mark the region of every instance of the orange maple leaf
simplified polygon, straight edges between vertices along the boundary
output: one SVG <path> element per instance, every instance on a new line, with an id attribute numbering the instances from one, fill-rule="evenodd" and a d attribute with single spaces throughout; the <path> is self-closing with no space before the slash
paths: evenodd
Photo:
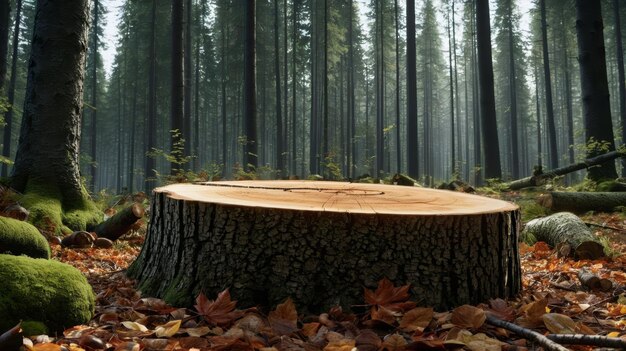
<path id="1" fill-rule="evenodd" d="M 407 301 L 410 297 L 409 291 L 410 285 L 406 285 L 398 287 L 395 287 L 389 279 L 385 278 L 380 281 L 376 290 L 374 291 L 368 289 L 364 289 L 365 300 L 369 305 L 376 306 L 381 306 L 389 310 L 397 312 L 403 312 L 413 308 L 417 305 L 413 302 Z"/>
<path id="2" fill-rule="evenodd" d="M 292 333 L 298 329 L 297 324 L 298 317 L 295 305 L 289 297 L 286 301 L 276 306 L 275 310 L 270 312 L 268 318 L 271 325 L 276 334 L 281 335 L 287 335 Z"/>
<path id="3" fill-rule="evenodd" d="M 243 315 L 243 311 L 235 310 L 236 301 L 231 301 L 229 290 L 227 289 L 218 294 L 217 300 L 210 300 L 201 292 L 196 299 L 196 305 L 193 305 L 199 313 L 208 323 L 220 326 L 225 326 L 230 324 L 235 320 L 239 318 Z"/>

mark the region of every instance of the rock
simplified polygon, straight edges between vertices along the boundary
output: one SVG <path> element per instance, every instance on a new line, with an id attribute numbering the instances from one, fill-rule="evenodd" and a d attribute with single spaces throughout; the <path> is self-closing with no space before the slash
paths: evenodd
<path id="1" fill-rule="evenodd" d="M 93 316 L 95 303 L 92 289 L 84 276 L 76 269 L 69 265 L 57 261 L 0 254 L 0 280 L 2 287 L 0 294 L 0 330 L 7 330 L 21 321 L 34 321 L 43 323 L 51 333 L 60 332 L 69 327 L 80 324 L 86 324 Z"/>
<path id="2" fill-rule="evenodd" d="M 37 228 L 30 224 L 16 219 L 5 217 L 0 217 L 0 253 L 8 253 L 14 255 L 26 255 L 35 258 L 50 258 L 50 248 L 47 241 Z"/>

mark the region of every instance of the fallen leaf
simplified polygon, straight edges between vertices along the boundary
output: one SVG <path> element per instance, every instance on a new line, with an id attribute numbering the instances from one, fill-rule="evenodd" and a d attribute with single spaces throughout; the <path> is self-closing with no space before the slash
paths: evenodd
<path id="1" fill-rule="evenodd" d="M 155 333 L 157 337 L 171 337 L 175 334 L 177 333 L 180 328 L 181 322 L 181 320 L 173 320 L 163 325 L 159 326 L 155 329 Z"/>
<path id="2" fill-rule="evenodd" d="M 479 308 L 469 305 L 463 305 L 453 309 L 451 317 L 451 322 L 455 325 L 460 328 L 472 328 L 476 329 L 481 327 L 484 323 L 486 319 L 485 311 Z"/>
<path id="3" fill-rule="evenodd" d="M 33 351 L 60 351 L 62 350 L 60 346 L 60 345 L 55 344 L 51 343 L 44 343 L 40 344 L 35 344 L 33 347 Z"/>
<path id="4" fill-rule="evenodd" d="M 211 332 L 211 328 L 207 327 L 208 326 L 202 326 L 204 327 L 191 328 L 187 328 L 180 331 L 183 331 L 192 337 L 200 337 L 208 334 Z"/>
<path id="5" fill-rule="evenodd" d="M 394 325 L 396 321 L 397 317 L 399 317 L 399 313 L 387 308 L 381 305 L 379 306 L 373 306 L 371 310 L 371 319 L 375 321 L 381 321 L 386 323 L 390 325 Z"/>
<path id="6" fill-rule="evenodd" d="M 347 339 L 342 339 L 340 340 L 332 341 L 327 344 L 324 348 L 323 350 L 326 351 L 352 351 L 355 347 L 355 340 Z"/>
<path id="7" fill-rule="evenodd" d="M 383 306 L 389 310 L 401 312 L 411 309 L 415 307 L 415 303 L 407 301 L 410 297 L 409 292 L 410 285 L 406 285 L 399 287 L 395 287 L 389 279 L 385 278 L 379 281 L 377 289 L 374 291 L 367 289 L 364 290 L 365 300 L 369 305 L 376 306 Z"/>
<path id="8" fill-rule="evenodd" d="M 235 310 L 236 301 L 231 301 L 229 290 L 227 289 L 218 294 L 217 300 L 208 300 L 206 296 L 201 292 L 196 299 L 196 305 L 193 305 L 199 313 L 208 323 L 222 326 L 226 326 L 230 324 L 235 320 L 243 315 L 242 311 Z"/>
<path id="9" fill-rule="evenodd" d="M 509 306 L 505 300 L 499 298 L 497 299 L 493 299 L 489 301 L 489 306 L 486 310 L 491 313 L 496 317 L 501 320 L 508 321 L 513 321 L 517 313 L 514 307 Z"/>
<path id="10" fill-rule="evenodd" d="M 362 330 L 360 334 L 355 338 L 355 345 L 359 351 L 378 351 L 382 344 L 382 340 L 380 338 L 376 333 L 371 330 Z"/>
<path id="11" fill-rule="evenodd" d="M 286 301 L 276 306 L 276 309 L 270 312 L 268 318 L 273 331 L 278 335 L 287 335 L 292 333 L 297 330 L 297 321 L 298 317 L 295 305 L 289 297 Z"/>
<path id="12" fill-rule="evenodd" d="M 569 317 L 565 315 L 556 313 L 547 313 L 542 316 L 543 321 L 546 327 L 551 333 L 556 334 L 574 334 L 576 329 L 576 323 Z"/>
<path id="13" fill-rule="evenodd" d="M 125 321 L 121 323 L 124 327 L 128 329 L 142 332 L 146 332 L 148 329 L 147 327 L 139 323 L 130 321 Z"/>
<path id="14" fill-rule="evenodd" d="M 302 334 L 308 337 L 311 337 L 316 335 L 321 325 L 321 323 L 317 322 L 313 322 L 309 323 L 305 323 L 302 328 Z"/>
<path id="15" fill-rule="evenodd" d="M 396 333 L 396 334 L 387 335 L 383 340 L 383 342 L 381 346 L 381 350 L 394 351 L 398 351 L 403 350 L 408 343 L 405 338 L 401 335 Z"/>
<path id="16" fill-rule="evenodd" d="M 412 332 L 418 330 L 422 331 L 425 328 L 430 324 L 434 316 L 434 312 L 433 308 L 427 308 L 419 307 L 411 310 L 404 314 L 400 322 L 400 328 L 405 331 Z"/>

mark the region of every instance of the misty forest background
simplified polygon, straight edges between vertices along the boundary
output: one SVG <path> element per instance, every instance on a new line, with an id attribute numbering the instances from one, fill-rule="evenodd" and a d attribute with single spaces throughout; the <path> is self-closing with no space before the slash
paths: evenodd
<path id="1" fill-rule="evenodd" d="M 474 184 L 483 184 L 485 148 L 483 134 L 493 126 L 481 125 L 475 1 L 433 0 L 415 1 L 381 0 L 256 0 L 256 115 L 255 168 L 250 170 L 245 126 L 244 79 L 245 0 L 180 0 L 180 7 L 156 0 L 119 0 L 117 42 L 106 42 L 103 33 L 105 13 L 112 10 L 98 0 L 93 1 L 85 83 L 81 141 L 81 173 L 91 191 L 148 191 L 173 172 L 180 180 L 255 177 L 267 178 L 306 177 L 316 173 L 332 180 L 365 176 L 382 177 L 401 171 L 427 183 L 459 177 Z M 549 169 L 572 163 L 586 156 L 574 1 L 491 0 L 491 35 L 499 154 L 502 181 L 531 175 L 537 164 Z M 20 129 L 35 8 L 34 0 L 14 0 L 11 5 L 5 92 L 8 100 L 2 144 L 5 161 L 13 160 Z M 603 0 L 602 5 L 611 113 L 616 146 L 623 143 L 618 77 L 622 51 L 617 19 L 626 17 L 626 4 Z M 172 95 L 180 92 L 171 83 L 174 75 L 183 75 L 182 112 L 172 108 Z M 115 45 L 116 52 L 110 75 L 104 72 L 102 53 L 106 45 Z M 530 33 L 520 30 L 521 7 L 530 13 Z M 1 175 L 10 175 L 12 165 L 4 163 Z M 583 174 L 571 174 L 567 182 L 581 181 Z M 181 50 L 184 58 L 179 66 L 173 59 Z M 411 62 L 415 63 L 416 79 L 410 79 Z M 416 57 L 406 53 L 414 42 Z M 183 30 L 178 44 L 172 34 Z M 415 16 L 415 29 L 407 18 Z M 416 5 L 415 14 L 406 11 Z"/>

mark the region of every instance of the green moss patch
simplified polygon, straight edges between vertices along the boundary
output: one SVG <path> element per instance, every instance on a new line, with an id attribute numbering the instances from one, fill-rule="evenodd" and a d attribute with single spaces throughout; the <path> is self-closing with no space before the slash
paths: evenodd
<path id="1" fill-rule="evenodd" d="M 25 194 L 20 201 L 22 205 L 30 211 L 29 222 L 39 228 L 58 234 L 68 234 L 74 231 L 86 230 L 101 222 L 103 218 L 103 212 L 89 198 L 85 190 L 84 196 L 80 199 L 71 203 L 63 199 L 61 192 L 53 187 L 33 185 L 30 181 L 26 189 Z"/>
<path id="2" fill-rule="evenodd" d="M 40 322 L 44 324 L 50 332 L 60 332 L 69 327 L 80 324 L 85 324 L 92 318 L 95 306 L 93 291 L 84 276 L 76 269 L 66 264 L 51 260 L 35 259 L 23 256 L 16 256 L 0 254 L 0 281 L 2 285 L 0 293 L 0 330 L 7 330 L 22 320 Z"/>
<path id="3" fill-rule="evenodd" d="M 50 258 L 50 248 L 47 241 L 34 226 L 29 223 L 6 217 L 0 217 L 0 253 L 9 253 L 15 255 L 26 255 L 35 258 Z"/>

